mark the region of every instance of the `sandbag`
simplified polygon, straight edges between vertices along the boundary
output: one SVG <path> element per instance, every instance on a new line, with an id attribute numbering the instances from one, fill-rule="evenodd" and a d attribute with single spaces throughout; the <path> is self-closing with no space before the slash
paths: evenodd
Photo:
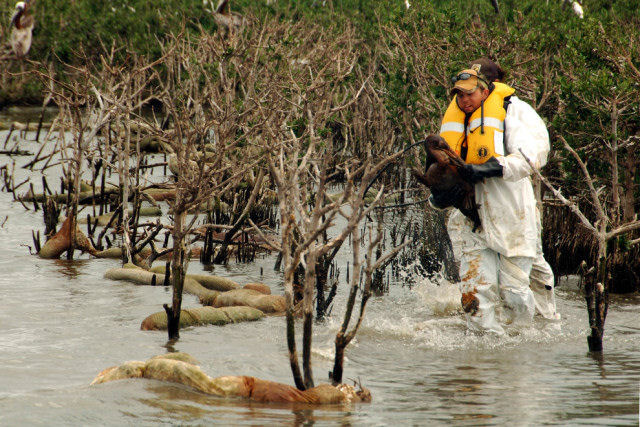
<path id="1" fill-rule="evenodd" d="M 124 280 L 143 285 L 152 285 L 155 275 L 155 285 L 162 285 L 164 280 L 164 275 L 156 274 L 147 271 L 141 268 L 136 268 L 124 267 L 122 268 L 116 268 L 108 269 L 104 274 L 103 278 L 114 280 Z"/>
<path id="2" fill-rule="evenodd" d="M 214 298 L 207 295 L 202 295 L 199 297 L 202 304 L 216 307 L 247 306 L 256 308 L 265 313 L 281 313 L 285 311 L 286 307 L 286 302 L 284 296 L 274 295 L 265 295 L 257 291 L 250 289 L 237 289 L 221 293 Z"/>
<path id="3" fill-rule="evenodd" d="M 185 276 L 197 281 L 205 288 L 222 292 L 240 288 L 239 284 L 230 279 L 218 276 L 199 274 L 188 274 Z M 158 265 L 150 269 L 152 272 L 165 274 L 165 265 Z"/>
<path id="4" fill-rule="evenodd" d="M 129 361 L 119 366 L 115 366 L 107 368 L 99 373 L 98 375 L 91 384 L 106 382 L 116 380 L 132 378 L 143 378 L 146 363 L 141 361 Z"/>
<path id="5" fill-rule="evenodd" d="M 155 356 L 149 360 L 152 360 L 161 358 L 165 359 L 178 360 L 195 365 L 197 365 L 200 363 L 196 359 L 187 353 L 181 352 L 171 352 L 173 353 L 168 353 L 161 355 Z"/>
<path id="6" fill-rule="evenodd" d="M 164 279 L 164 274 L 156 274 L 138 267 L 136 268 L 115 268 L 107 270 L 104 275 L 104 278 L 115 280 L 126 280 L 137 284 L 148 285 L 152 285 L 155 275 L 155 285 L 163 285 Z M 207 289 L 194 280 L 187 277 L 185 277 L 183 288 L 184 292 L 198 296 L 199 298 L 214 299 L 219 293 L 219 292 Z"/>
<path id="7" fill-rule="evenodd" d="M 98 251 L 92 255 L 98 258 L 105 258 L 122 259 L 122 247 L 113 247 L 109 248 L 102 251 Z M 139 259 L 146 258 L 151 255 L 152 251 L 149 247 L 145 247 L 136 255 Z M 200 254 L 201 248 L 197 247 L 191 249 L 190 258 L 198 258 Z M 172 254 L 168 253 L 158 258 L 160 260 L 165 260 L 170 259 Z M 164 275 L 164 266 L 161 271 Z M 154 271 L 157 273 L 160 271 Z"/>
<path id="8" fill-rule="evenodd" d="M 162 211 L 160 207 L 150 206 L 145 206 L 140 208 L 139 212 L 139 216 L 143 217 L 146 216 L 158 216 L 162 215 Z M 100 226 L 106 226 L 110 221 L 115 212 L 111 212 L 91 218 L 92 225 L 96 223 Z M 78 218 L 78 223 L 83 224 L 87 224 L 87 216 Z M 128 213 L 132 214 L 133 210 Z M 118 220 L 114 220 L 114 224 Z"/>
<path id="9" fill-rule="evenodd" d="M 123 255 L 122 254 L 122 247 L 118 246 L 119 247 L 113 246 L 113 247 L 100 251 L 98 251 L 91 255 L 97 258 L 122 259 Z M 151 255 L 151 249 L 145 246 L 136 256 L 136 258 L 139 259 L 145 258 Z"/>
<path id="10" fill-rule="evenodd" d="M 158 138 L 153 136 L 144 136 L 139 142 L 139 146 L 141 151 L 149 153 L 153 153 L 166 152 L 168 147 L 165 143 Z"/>
<path id="11" fill-rule="evenodd" d="M 371 393 L 365 388 L 356 389 L 352 386 L 345 384 L 336 386 L 325 384 L 303 391 L 289 385 L 247 376 L 225 376 L 214 378 L 210 377 L 194 364 L 179 360 L 172 359 L 159 356 L 144 362 L 134 361 L 118 366 L 105 369 L 92 381 L 91 386 L 125 378 L 145 378 L 171 382 L 185 385 L 201 392 L 220 397 L 241 397 L 260 402 L 287 403 L 332 404 L 348 404 L 354 402 L 371 402 Z"/>
<path id="12" fill-rule="evenodd" d="M 47 199 L 51 199 L 57 203 L 66 203 L 68 196 L 67 194 L 53 194 L 49 195 L 45 193 L 39 193 L 35 194 L 30 191 L 26 193 L 19 197 L 24 202 L 34 202 L 45 203 Z M 92 193 L 85 192 L 81 192 L 79 198 L 81 199 L 92 195 Z"/>
<path id="13" fill-rule="evenodd" d="M 150 188 L 143 191 L 149 197 L 156 201 L 162 201 L 173 200 L 175 199 L 176 191 L 175 189 L 154 188 Z"/>
<path id="14" fill-rule="evenodd" d="M 223 292 L 240 288 L 240 285 L 234 281 L 230 279 L 218 276 L 199 274 L 188 274 L 188 276 L 194 279 L 200 283 L 200 284 L 208 289 Z"/>
<path id="15" fill-rule="evenodd" d="M 269 286 L 263 283 L 248 283 L 243 286 L 244 289 L 251 289 L 259 292 L 266 295 L 270 295 L 271 294 L 271 290 Z"/>
<path id="16" fill-rule="evenodd" d="M 200 307 L 181 310 L 179 327 L 182 328 L 190 326 L 203 325 L 222 325 L 247 321 L 253 321 L 258 320 L 264 317 L 264 313 L 254 308 L 241 306 L 242 307 L 226 307 L 222 308 L 206 307 Z M 162 311 L 153 314 L 144 319 L 141 325 L 142 330 L 167 330 L 167 319 L 166 312 Z"/>
<path id="17" fill-rule="evenodd" d="M 35 201 L 44 203 L 47 199 L 51 199 L 59 203 L 67 202 L 68 194 L 64 193 L 58 194 L 52 194 L 40 193 L 34 194 L 30 189 L 27 193 L 21 196 L 21 200 L 31 202 Z M 100 187 L 93 189 L 91 184 L 85 181 L 81 181 L 79 190 L 80 190 L 78 198 L 80 204 L 88 203 L 93 201 L 94 197 L 101 197 L 102 191 Z M 119 187 L 109 184 L 107 184 L 104 189 L 104 196 L 108 195 L 115 194 L 119 191 Z"/>

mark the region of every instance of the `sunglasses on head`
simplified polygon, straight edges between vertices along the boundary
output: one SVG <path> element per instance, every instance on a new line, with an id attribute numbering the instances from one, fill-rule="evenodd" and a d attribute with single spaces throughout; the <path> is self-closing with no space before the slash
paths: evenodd
<path id="1" fill-rule="evenodd" d="M 452 77 L 452 84 L 454 84 L 458 81 L 462 81 L 467 80 L 473 77 L 475 77 L 483 82 L 488 85 L 488 82 L 484 79 L 478 75 L 469 73 L 470 72 L 462 72 L 457 75 Z"/>

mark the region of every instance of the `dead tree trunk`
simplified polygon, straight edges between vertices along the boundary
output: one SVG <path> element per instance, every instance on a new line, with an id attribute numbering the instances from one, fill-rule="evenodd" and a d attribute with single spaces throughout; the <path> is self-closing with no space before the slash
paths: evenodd
<path id="1" fill-rule="evenodd" d="M 163 306 L 167 314 L 168 326 L 168 337 L 170 341 L 179 339 L 179 329 L 181 308 L 184 282 L 186 271 L 185 254 L 186 256 L 185 235 L 183 230 L 185 222 L 185 212 L 175 212 L 173 235 L 173 249 L 171 265 L 171 280 L 173 291 L 171 308 L 166 303 Z"/>
<path id="2" fill-rule="evenodd" d="M 75 137 L 73 164 L 74 177 L 73 186 L 73 192 L 70 206 L 67 213 L 70 219 L 70 245 L 67 251 L 67 259 L 72 260 L 75 249 L 77 222 L 77 213 L 79 200 L 81 175 L 83 156 L 83 129 L 81 125 L 82 121 L 79 108 L 78 106 L 72 113 L 76 116 L 76 121 L 79 125 L 78 133 Z"/>
<path id="3" fill-rule="evenodd" d="M 587 338 L 588 346 L 590 352 L 602 352 L 603 348 L 603 339 L 605 322 L 608 309 L 608 290 L 606 240 L 602 239 L 598 239 L 599 250 L 597 262 L 595 268 L 595 273 L 586 279 L 585 284 L 585 298 L 587 306 L 589 322 L 591 333 Z"/>
<path id="4" fill-rule="evenodd" d="M 47 197 L 45 202 L 43 205 L 43 209 L 45 228 L 45 238 L 48 239 L 56 233 L 57 226 L 59 217 L 59 208 L 55 200 L 51 197 Z"/>
<path id="5" fill-rule="evenodd" d="M 316 318 L 319 320 L 323 319 L 329 308 L 337 291 L 337 279 L 333 279 L 329 294 L 325 297 L 324 289 L 328 280 L 332 262 L 340 247 L 336 247 L 332 252 L 320 256 L 316 264 Z"/>
<path id="6" fill-rule="evenodd" d="M 128 202 L 130 190 L 129 184 L 130 182 L 130 175 L 129 171 L 130 167 L 130 143 L 131 133 L 129 116 L 128 111 L 124 117 L 124 128 L 125 134 L 124 139 L 118 146 L 118 157 L 119 181 L 122 198 L 122 253 L 123 263 L 132 263 L 130 236 L 129 229 L 129 213 Z"/>
<path id="7" fill-rule="evenodd" d="M 360 244 L 361 240 L 360 235 L 360 231 L 357 226 L 353 231 L 351 236 L 352 244 L 352 253 L 354 264 L 354 270 L 351 279 L 351 284 L 344 317 L 341 327 L 336 335 L 335 342 L 335 346 L 334 367 L 330 374 L 333 385 L 341 383 L 344 369 L 344 361 L 345 349 L 351 340 L 348 335 L 347 331 L 355 303 L 358 288 L 360 281 L 360 274 L 361 270 L 360 265 Z M 364 304 L 366 304 L 366 300 L 369 296 L 369 288 L 363 296 Z"/>
<path id="8" fill-rule="evenodd" d="M 277 184 L 277 188 L 281 218 L 282 242 L 281 249 L 282 257 L 285 262 L 284 279 L 285 296 L 287 309 L 286 314 L 287 340 L 290 364 L 295 385 L 299 390 L 305 390 L 305 386 L 299 364 L 295 339 L 294 298 L 293 287 L 295 272 L 299 264 L 299 260 L 293 256 L 291 248 L 292 242 L 292 232 L 294 217 L 291 210 L 286 203 L 287 200 L 285 194 L 289 191 L 285 186 L 281 176 L 277 174 L 270 163 L 272 176 Z"/>
<path id="9" fill-rule="evenodd" d="M 303 328 L 303 360 L 304 382 L 306 389 L 313 388 L 314 384 L 311 361 L 312 334 L 313 318 L 313 299 L 316 281 L 316 270 L 317 256 L 312 246 L 306 257 L 305 282 L 303 292 L 303 317 L 304 321 Z"/>

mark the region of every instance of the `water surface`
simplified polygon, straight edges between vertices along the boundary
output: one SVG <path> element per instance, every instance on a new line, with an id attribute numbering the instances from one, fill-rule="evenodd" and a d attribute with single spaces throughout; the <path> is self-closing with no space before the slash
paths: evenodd
<path id="1" fill-rule="evenodd" d="M 244 425 L 284 424 L 327 425 L 504 425 L 577 424 L 637 425 L 640 375 L 640 299 L 638 295 L 615 296 L 610 306 L 605 335 L 605 354 L 600 360 L 587 354 L 587 315 L 583 298 L 574 281 L 562 282 L 557 292 L 559 312 L 563 315 L 560 332 L 538 320 L 532 329 L 498 339 L 468 334 L 461 312 L 449 310 L 459 297 L 454 287 L 414 277 L 417 286 L 392 285 L 388 295 L 371 298 L 362 329 L 347 351 L 345 378 L 360 381 L 372 391 L 373 403 L 317 408 L 303 406 L 258 404 L 238 399 L 213 398 L 178 385 L 149 380 L 122 380 L 96 386 L 88 385 L 101 369 L 130 360 L 142 360 L 171 351 L 184 351 L 195 357 L 208 375 L 250 375 L 291 384 L 283 317 L 268 317 L 258 322 L 231 325 L 186 328 L 175 346 L 167 346 L 166 332 L 140 331 L 140 323 L 147 315 L 162 310 L 162 303 L 170 303 L 171 288 L 141 286 L 103 279 L 106 269 L 119 266 L 118 260 L 96 260 L 84 255 L 75 261 L 43 260 L 29 254 L 32 230 L 43 230 L 42 214 L 14 203 L 10 193 L 0 192 L 0 281 L 0 349 L 0 425 L 108 425 L 207 424 Z M 332 366 L 333 340 L 341 320 L 346 291 L 344 279 L 334 308 L 326 322 L 315 327 L 313 367 L 316 383 L 325 381 Z M 275 293 L 282 293 L 281 275 L 273 270 L 274 256 L 264 256 L 255 263 L 217 266 L 213 272 L 243 283 L 258 281 L 268 284 Z M 31 157 L 15 157 L 17 182 L 28 174 L 20 168 Z M 20 148 L 36 153 L 40 144 L 21 140 Z M 195 297 L 186 294 L 183 307 L 199 306 Z M 196 260 L 189 265 L 189 272 L 202 272 L 202 266 Z M 40 172 L 31 173 L 33 183 L 39 189 Z M 0 155 L 0 166 L 14 160 Z M 0 132 L 0 143 L 5 142 L 6 132 Z"/>

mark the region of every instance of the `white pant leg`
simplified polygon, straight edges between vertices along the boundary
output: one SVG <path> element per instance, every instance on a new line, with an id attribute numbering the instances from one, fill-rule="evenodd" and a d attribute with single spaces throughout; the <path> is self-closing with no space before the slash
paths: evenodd
<path id="1" fill-rule="evenodd" d="M 542 230 L 540 210 L 536 209 L 536 219 L 538 231 L 538 237 L 536 245 L 536 256 L 533 263 L 530 275 L 530 287 L 533 293 L 537 311 L 544 318 L 550 320 L 560 320 L 560 316 L 556 310 L 554 274 L 550 266 L 544 257 L 543 252 L 541 235 Z"/>
<path id="2" fill-rule="evenodd" d="M 533 294 L 529 286 L 529 276 L 533 264 L 534 258 L 526 257 L 510 257 L 500 256 L 498 278 L 500 295 L 503 299 L 507 314 L 512 322 L 519 325 L 531 325 L 535 311 L 535 303 Z"/>
<path id="3" fill-rule="evenodd" d="M 540 252 L 534 261 L 530 275 L 530 287 L 533 293 L 537 311 L 543 318 L 551 320 L 559 320 L 560 316 L 556 310 L 556 306 L 554 284 L 554 277 L 553 272 L 550 266 L 546 261 Z"/>
<path id="4" fill-rule="evenodd" d="M 488 249 L 467 248 L 462 250 L 460 262 L 460 289 L 462 294 L 461 303 L 465 312 L 469 329 L 479 332 L 489 331 L 500 335 L 504 334 L 504 330 L 499 323 L 495 313 L 496 307 L 500 302 L 498 291 L 498 269 L 499 256 L 495 251 Z"/>

